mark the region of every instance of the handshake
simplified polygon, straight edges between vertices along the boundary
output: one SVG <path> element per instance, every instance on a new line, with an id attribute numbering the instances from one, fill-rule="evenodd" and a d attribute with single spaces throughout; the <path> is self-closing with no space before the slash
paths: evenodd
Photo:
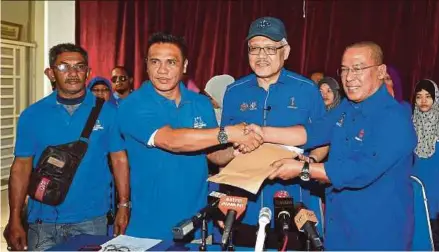
<path id="1" fill-rule="evenodd" d="M 235 154 L 240 153 L 248 153 L 253 151 L 259 147 L 260 145 L 264 143 L 264 139 L 263 130 L 260 126 L 253 124 L 248 125 L 244 123 L 231 126 L 226 126 L 225 129 L 229 139 L 229 142 L 232 142 L 236 151 Z"/>

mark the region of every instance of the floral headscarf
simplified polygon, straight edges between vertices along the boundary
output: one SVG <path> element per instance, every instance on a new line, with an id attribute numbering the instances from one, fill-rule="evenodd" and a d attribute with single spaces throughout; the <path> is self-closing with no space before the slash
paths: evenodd
<path id="1" fill-rule="evenodd" d="M 417 146 L 415 150 L 416 155 L 422 158 L 428 158 L 432 156 L 435 152 L 436 143 L 439 138 L 439 91 L 436 83 L 431 80 L 424 79 L 418 82 L 415 89 L 415 97 L 416 93 L 423 89 L 427 91 L 434 97 L 434 101 L 431 109 L 427 112 L 423 112 L 419 110 L 418 106 L 415 105 L 414 108 L 413 121 L 418 138 L 418 142 Z M 415 104 L 416 99 L 412 100 Z M 431 93 L 434 89 L 434 94 Z"/>

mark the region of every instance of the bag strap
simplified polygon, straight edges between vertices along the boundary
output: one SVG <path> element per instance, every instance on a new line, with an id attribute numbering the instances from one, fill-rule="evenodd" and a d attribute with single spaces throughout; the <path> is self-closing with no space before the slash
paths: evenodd
<path id="1" fill-rule="evenodd" d="M 98 98 L 96 96 L 96 103 L 91 112 L 88 118 L 84 128 L 81 134 L 81 137 L 79 138 L 83 139 L 88 140 L 89 137 L 92 131 L 94 125 L 98 117 L 103 105 L 105 101 L 104 99 Z"/>

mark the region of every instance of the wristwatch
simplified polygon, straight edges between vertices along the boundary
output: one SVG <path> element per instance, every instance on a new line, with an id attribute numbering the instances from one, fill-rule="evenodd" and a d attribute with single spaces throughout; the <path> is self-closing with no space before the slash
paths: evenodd
<path id="1" fill-rule="evenodd" d="M 129 202 L 119 203 L 118 202 L 117 207 L 120 208 L 122 207 L 131 208 L 131 201 L 127 201 Z"/>
<path id="2" fill-rule="evenodd" d="M 309 163 L 307 162 L 305 162 L 302 168 L 300 175 L 300 179 L 303 181 L 308 181 L 310 180 Z"/>
<path id="3" fill-rule="evenodd" d="M 225 131 L 225 127 L 223 126 L 221 126 L 218 134 L 217 138 L 220 144 L 227 144 L 228 142 L 228 136 L 226 132 Z"/>

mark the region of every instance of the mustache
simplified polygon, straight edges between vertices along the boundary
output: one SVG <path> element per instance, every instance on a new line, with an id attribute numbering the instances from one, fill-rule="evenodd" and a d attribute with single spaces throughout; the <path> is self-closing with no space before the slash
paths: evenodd
<path id="1" fill-rule="evenodd" d="M 65 83 L 75 82 L 79 82 L 82 81 L 78 78 L 67 78 L 65 81 Z"/>
<path id="2" fill-rule="evenodd" d="M 256 63 L 257 64 L 263 63 L 264 64 L 269 64 L 269 62 L 265 60 L 257 60 Z"/>

